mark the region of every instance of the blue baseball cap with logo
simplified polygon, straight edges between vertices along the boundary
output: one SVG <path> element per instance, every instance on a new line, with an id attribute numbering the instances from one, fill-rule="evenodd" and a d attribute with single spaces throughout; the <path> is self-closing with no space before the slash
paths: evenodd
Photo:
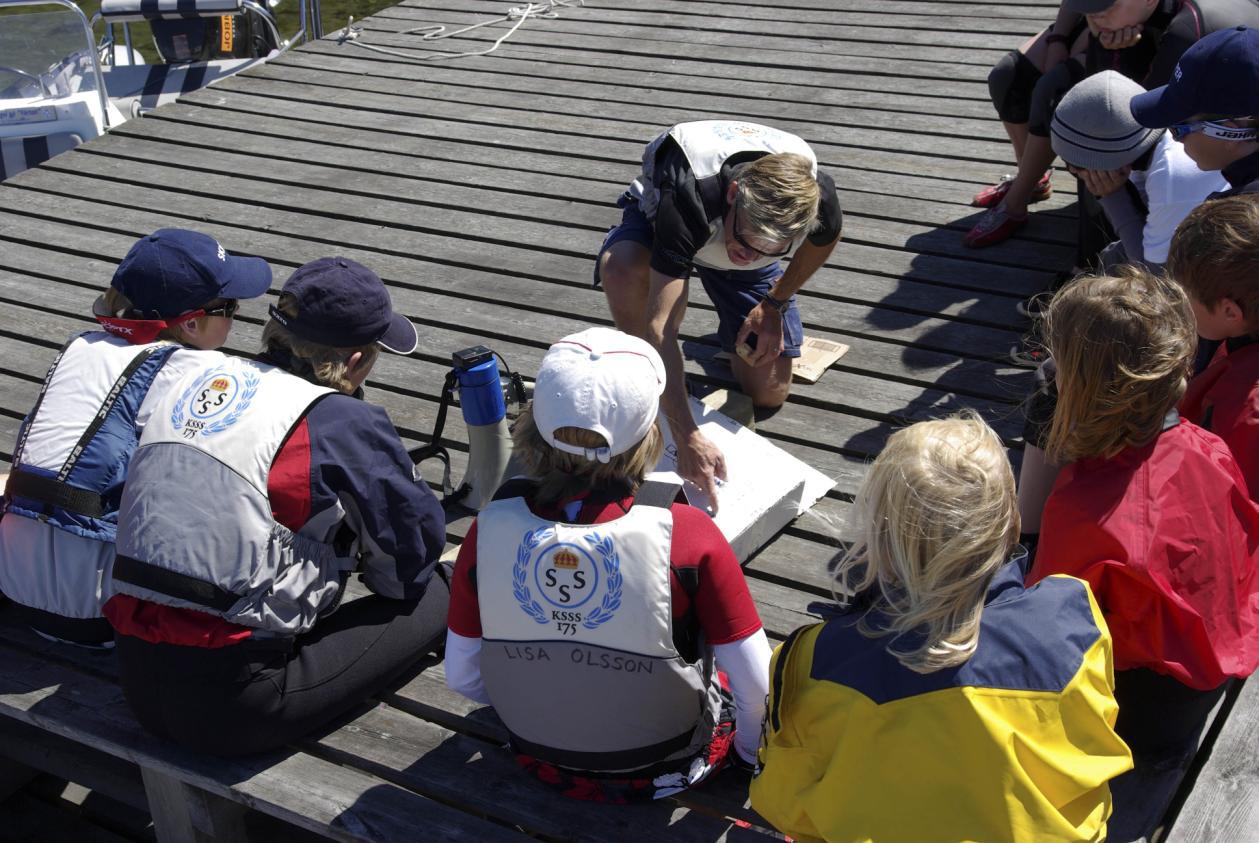
<path id="1" fill-rule="evenodd" d="M 1130 106 L 1132 114 L 1141 125 L 1150 128 L 1163 128 L 1187 121 L 1199 114 L 1227 118 L 1259 115 L 1259 29 L 1238 26 L 1211 33 L 1190 47 L 1182 56 L 1168 84 L 1134 97 Z"/>
<path id="2" fill-rule="evenodd" d="M 388 291 L 378 275 L 366 266 L 345 257 L 326 257 L 307 263 L 295 270 L 281 290 L 295 297 L 298 311 L 296 317 L 289 317 L 272 304 L 269 315 L 301 339 L 335 348 L 351 348 L 375 343 L 393 353 L 410 354 L 418 345 L 418 335 L 414 325 L 401 315 L 394 313 Z"/>
<path id="3" fill-rule="evenodd" d="M 245 299 L 259 297 L 269 289 L 272 277 L 269 265 L 262 258 L 231 255 L 212 237 L 188 229 L 164 228 L 142 238 L 133 245 L 116 270 L 110 285 L 130 300 L 133 312 L 143 319 L 168 319 L 196 309 L 216 299 Z"/>

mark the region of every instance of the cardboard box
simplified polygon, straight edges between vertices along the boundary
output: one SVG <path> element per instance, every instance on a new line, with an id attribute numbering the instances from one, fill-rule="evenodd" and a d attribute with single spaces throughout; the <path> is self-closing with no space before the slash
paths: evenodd
<path id="1" fill-rule="evenodd" d="M 816 383 L 829 367 L 850 350 L 850 346 L 835 341 L 805 336 L 801 346 L 801 356 L 793 360 L 792 371 L 793 381 L 807 383 Z M 730 361 L 734 355 L 723 351 L 714 355 L 714 359 Z"/>
<path id="2" fill-rule="evenodd" d="M 808 509 L 834 485 L 834 481 L 740 424 L 691 398 L 692 413 L 701 430 L 725 455 L 728 478 L 718 491 L 719 507 L 714 519 L 742 563 L 794 519 Z M 665 439 L 665 451 L 653 477 L 681 482 L 676 470 L 676 449 L 667 424 L 661 424 Z M 710 500 L 690 482 L 683 485 L 690 504 L 711 512 Z"/>

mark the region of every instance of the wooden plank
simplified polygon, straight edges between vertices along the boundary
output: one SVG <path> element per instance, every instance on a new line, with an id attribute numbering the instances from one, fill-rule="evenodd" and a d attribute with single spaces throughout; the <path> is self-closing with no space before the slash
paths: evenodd
<path id="1" fill-rule="evenodd" d="M 385 705 L 376 705 L 342 728 L 303 742 L 306 751 L 364 770 L 395 783 L 476 812 L 484 812 L 548 838 L 585 843 L 634 839 L 701 842 L 722 839 L 774 839 L 757 833 L 731 837 L 731 822 L 682 809 L 672 800 L 633 806 L 604 805 L 561 798 L 520 770 L 502 741 L 466 736 Z"/>
<path id="2" fill-rule="evenodd" d="M 194 843 L 217 840 L 227 841 L 247 839 L 244 818 L 245 809 L 241 805 L 190 786 L 171 775 L 151 769 L 142 768 L 141 772 L 155 829 L 160 841 L 175 843 Z"/>
<path id="3" fill-rule="evenodd" d="M 834 107 L 856 114 L 874 111 L 895 114 L 898 121 L 909 115 L 921 115 L 918 124 L 930 125 L 934 119 L 934 131 L 960 133 L 969 126 L 978 129 L 981 121 L 988 121 L 986 139 L 990 139 L 995 115 L 991 102 L 976 99 L 924 98 L 902 91 L 872 91 L 860 87 L 855 79 L 836 80 L 842 87 L 826 86 L 715 76 L 705 79 L 699 92 L 695 76 L 674 72 L 667 66 L 644 69 L 628 77 L 615 66 L 567 64 L 542 58 L 523 59 L 510 53 L 489 57 L 472 57 L 452 63 L 429 63 L 423 65 L 366 50 L 349 50 L 333 41 L 325 40 L 264 66 L 272 68 L 303 67 L 337 73 L 441 83 L 476 90 L 487 88 L 512 90 L 535 85 L 551 94 L 595 99 L 601 87 L 616 87 L 618 76 L 625 87 L 610 101 L 658 102 L 665 100 L 674 107 L 688 106 L 698 113 L 708 112 L 727 99 L 737 103 L 729 109 L 751 113 L 778 104 L 807 114 Z"/>
<path id="4" fill-rule="evenodd" d="M 556 37 L 582 35 L 605 39 L 611 46 L 627 37 L 666 44 L 687 43 L 730 46 L 742 50 L 798 50 L 806 52 L 990 66 L 1003 52 L 990 33 L 927 31 L 904 28 L 894 30 L 875 26 L 852 26 L 839 17 L 825 16 L 806 22 L 789 21 L 771 14 L 748 18 L 728 16 L 718 19 L 690 14 L 676 14 L 666 6 L 643 11 L 618 6 L 590 7 L 561 10 L 556 18 L 530 21 L 517 31 Z M 444 24 L 449 31 L 488 21 L 488 16 L 447 3 L 428 5 L 421 9 L 404 6 L 386 10 L 365 21 L 363 32 L 397 32 L 428 24 Z M 465 44 L 469 41 L 495 41 L 507 26 L 478 29 L 447 44 Z M 422 46 L 428 49 L 448 49 L 446 44 L 430 42 Z"/>
<path id="5" fill-rule="evenodd" d="M 427 833 L 441 839 L 502 841 L 527 839 L 520 834 L 460 812 L 371 776 L 300 753 L 276 753 L 244 759 L 214 759 L 181 750 L 147 735 L 133 719 L 117 687 L 110 682 L 31 657 L 7 645 L 0 645 L 0 713 L 111 753 L 223 797 L 230 798 L 294 824 L 342 840 L 411 840 L 416 822 L 422 823 Z"/>
<path id="6" fill-rule="evenodd" d="M 1259 682 L 1247 679 L 1209 749 L 1209 755 L 1193 783 L 1191 791 L 1173 822 L 1166 838 L 1167 843 L 1196 843 L 1200 841 L 1229 841 L 1233 843 L 1252 843 L 1259 840 L 1259 759 L 1254 750 L 1255 735 L 1259 733 Z"/>
<path id="7" fill-rule="evenodd" d="M 490 140 L 516 138 L 527 129 L 578 138 L 581 148 L 607 148 L 600 136 L 613 135 L 640 147 L 670 124 L 694 117 L 690 109 L 624 105 L 605 115 L 606 107 L 588 101 L 552 98 L 551 111 L 537 112 L 526 106 L 534 97 L 510 107 L 477 101 L 452 103 L 415 94 L 389 94 L 360 89 L 336 89 L 319 82 L 314 84 L 249 75 L 229 79 L 184 98 L 189 103 L 211 105 L 228 101 L 238 105 L 240 96 L 301 101 L 315 117 L 331 107 L 389 114 L 404 132 L 414 121 L 445 120 L 460 124 L 464 133 Z M 778 127 L 798 134 L 812 144 L 820 161 L 842 158 L 854 165 L 900 173 L 931 172 L 950 177 L 986 180 L 994 168 L 1013 164 L 1012 148 L 995 135 L 989 140 L 931 136 L 872 127 L 867 124 L 810 124 L 797 120 L 776 119 Z M 737 119 L 746 115 L 741 111 L 708 113 L 709 119 Z M 577 113 L 559 112 L 561 105 Z"/>
<path id="8" fill-rule="evenodd" d="M 833 47 L 796 39 L 770 40 L 772 47 L 759 45 L 765 42 L 749 37 L 741 44 L 723 32 L 709 33 L 693 29 L 694 42 L 665 36 L 649 27 L 618 27 L 615 36 L 566 31 L 554 27 L 522 26 L 512 37 L 509 50 L 514 53 L 524 48 L 545 47 L 548 52 L 574 50 L 645 56 L 667 60 L 675 58 L 696 59 L 726 65 L 729 71 L 752 73 L 762 65 L 783 68 L 802 74 L 854 73 L 884 78 L 915 79 L 934 84 L 933 91 L 956 91 L 959 82 L 977 84 L 986 80 L 989 66 L 955 61 L 934 61 L 900 57 L 871 56 L 841 52 Z M 376 28 L 376 20 L 367 20 L 364 25 L 371 34 L 371 43 L 406 51 L 418 58 L 434 51 L 434 46 L 415 37 L 394 34 Z M 436 46 L 436 52 L 454 52 L 484 49 L 498 34 L 477 30 Z"/>
<path id="9" fill-rule="evenodd" d="M 108 136 L 160 136 L 162 126 L 173 124 L 195 127 L 195 132 L 223 130 L 230 136 L 218 145 L 198 141 L 196 135 L 180 137 L 181 144 L 211 148 L 238 148 L 264 156 L 304 160 L 298 151 L 304 143 L 372 153 L 389 153 L 442 163 L 446 180 L 455 179 L 465 166 L 483 165 L 498 173 L 497 181 L 505 192 L 519 192 L 516 179 L 539 174 L 585 182 L 604 182 L 586 188 L 614 198 L 636 174 L 643 142 L 623 144 L 619 161 L 580 155 L 580 145 L 566 150 L 564 137 L 553 154 L 540 136 L 538 149 L 515 148 L 506 158 L 502 149 L 481 145 L 477 138 L 451 133 L 448 138 L 434 134 L 414 135 L 399 134 L 394 125 L 367 112 L 358 114 L 354 123 L 312 120 L 311 115 L 298 106 L 281 101 L 273 110 L 238 108 L 236 99 L 230 100 L 230 108 L 194 106 L 184 102 L 165 107 L 144 121 L 129 121 Z M 967 208 L 975 190 L 990 183 L 998 169 L 986 173 L 981 180 L 962 181 L 912 174 L 878 172 L 848 166 L 842 157 L 820 163 L 838 177 L 840 189 L 854 193 L 907 195 L 923 201 Z M 1074 201 L 1074 191 L 1060 192 L 1037 208 L 1074 219 L 1074 210 L 1063 210 Z M 375 172 L 370 157 L 359 164 L 346 163 L 348 170 Z M 543 195 L 564 189 L 562 182 L 539 190 Z M 93 151 L 105 142 L 104 137 L 81 150 Z M 882 207 L 876 201 L 869 210 Z"/>

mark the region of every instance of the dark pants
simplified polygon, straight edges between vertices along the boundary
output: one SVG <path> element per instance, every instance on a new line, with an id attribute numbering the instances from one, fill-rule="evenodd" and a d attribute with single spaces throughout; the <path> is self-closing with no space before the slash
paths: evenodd
<path id="1" fill-rule="evenodd" d="M 444 642 L 449 595 L 447 585 L 441 576 L 434 576 L 420 601 L 391 600 L 372 595 L 346 602 L 297 639 L 252 641 L 215 649 L 155 643 L 119 634 L 116 646 L 123 690 L 139 722 L 152 733 L 194 750 L 222 756 L 255 753 L 276 748 L 307 734 L 381 691 L 424 655 Z"/>
<path id="2" fill-rule="evenodd" d="M 1149 836 L 1159 824 L 1196 752 L 1210 712 L 1227 690 L 1229 682 L 1209 691 L 1193 689 L 1172 678 L 1144 669 L 1115 671 L 1115 694 L 1119 709 L 1116 731 L 1134 753 L 1134 769 L 1110 782 L 1115 809 L 1108 823 L 1108 839 L 1120 843 Z"/>

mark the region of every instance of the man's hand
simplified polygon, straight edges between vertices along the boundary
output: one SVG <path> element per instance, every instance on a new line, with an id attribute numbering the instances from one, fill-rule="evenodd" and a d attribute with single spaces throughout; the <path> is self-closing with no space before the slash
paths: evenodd
<path id="1" fill-rule="evenodd" d="M 717 480 L 724 481 L 727 477 L 725 461 L 722 452 L 696 428 L 687 436 L 677 441 L 677 468 L 680 475 L 694 484 L 707 495 L 712 504 L 710 514 L 715 515 L 718 509 Z"/>
<path id="2" fill-rule="evenodd" d="M 1103 48 L 1109 50 L 1122 50 L 1133 46 L 1141 40 L 1142 25 L 1138 24 L 1114 30 L 1094 29 L 1090 22 L 1090 28 Z"/>
<path id="3" fill-rule="evenodd" d="M 775 308 L 765 302 L 761 302 L 749 312 L 736 337 L 736 348 L 746 343 L 750 334 L 755 333 L 757 337 L 757 344 L 754 350 L 742 358 L 753 368 L 770 363 L 781 355 L 784 348 L 782 317 Z"/>
<path id="4" fill-rule="evenodd" d="M 1117 191 L 1122 188 L 1127 181 L 1131 170 L 1130 165 L 1116 170 L 1091 170 L 1068 166 L 1068 170 L 1082 181 L 1089 192 L 1094 196 L 1099 199 Z"/>

